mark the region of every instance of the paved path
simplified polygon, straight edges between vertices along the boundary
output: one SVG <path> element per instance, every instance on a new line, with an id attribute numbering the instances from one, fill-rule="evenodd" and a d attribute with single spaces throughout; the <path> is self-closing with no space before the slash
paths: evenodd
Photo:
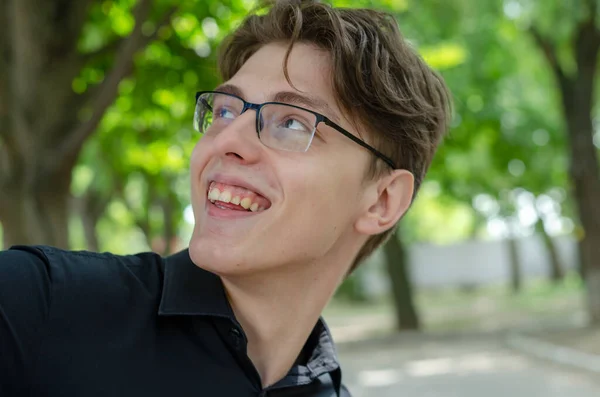
<path id="1" fill-rule="evenodd" d="M 600 375 L 578 371 L 529 357 L 507 348 L 501 337 L 477 336 L 455 338 L 447 337 L 436 339 L 415 336 L 392 341 L 367 344 L 339 346 L 338 351 L 344 370 L 344 382 L 355 397 L 522 397 L 600 397 Z"/>

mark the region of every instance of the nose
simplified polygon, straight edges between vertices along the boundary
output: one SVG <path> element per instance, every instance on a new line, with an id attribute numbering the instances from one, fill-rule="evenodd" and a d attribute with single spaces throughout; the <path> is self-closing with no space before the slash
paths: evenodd
<path id="1" fill-rule="evenodd" d="M 254 109 L 248 109 L 240 115 L 216 135 L 212 143 L 214 149 L 217 155 L 223 156 L 241 163 L 250 164 L 258 162 L 263 147 L 259 140 L 256 129 L 256 114 Z"/>

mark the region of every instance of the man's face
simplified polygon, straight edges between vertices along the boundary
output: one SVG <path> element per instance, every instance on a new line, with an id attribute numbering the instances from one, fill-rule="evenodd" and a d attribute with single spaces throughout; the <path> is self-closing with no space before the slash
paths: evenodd
<path id="1" fill-rule="evenodd" d="M 294 266 L 323 265 L 340 255 L 357 236 L 353 225 L 365 205 L 361 205 L 365 171 L 370 159 L 368 152 L 322 122 L 307 152 L 293 152 L 277 150 L 263 145 L 257 135 L 255 127 L 256 111 L 249 110 L 239 116 L 216 135 L 206 135 L 200 139 L 192 155 L 191 166 L 192 205 L 194 210 L 195 226 L 190 245 L 190 254 L 196 264 L 223 276 Z M 269 44 L 258 50 L 226 84 L 237 88 L 242 98 L 253 103 L 271 102 L 277 93 L 292 92 L 327 104 L 329 108 L 315 107 L 311 109 L 325 115 L 351 132 L 356 131 L 337 107 L 331 84 L 330 55 L 307 44 L 295 44 L 289 60 L 288 69 L 293 87 L 286 81 L 282 67 L 287 46 L 280 44 Z M 219 201 L 219 195 L 226 191 L 223 201 L 231 201 L 248 206 L 255 203 L 253 211 Z M 305 103 L 292 103 L 309 109 Z"/>

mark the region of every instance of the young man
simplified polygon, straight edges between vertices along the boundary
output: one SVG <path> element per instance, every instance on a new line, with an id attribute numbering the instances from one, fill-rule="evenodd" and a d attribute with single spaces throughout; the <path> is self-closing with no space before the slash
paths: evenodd
<path id="1" fill-rule="evenodd" d="M 190 166 L 192 201 L 196 223 L 188 250 L 165 259 L 151 253 L 129 256 L 62 251 L 47 247 L 15 247 L 0 254 L 0 396 L 142 396 L 187 395 L 212 396 L 346 396 L 330 335 L 319 315 L 342 280 L 386 238 L 408 208 L 448 124 L 449 98 L 441 78 L 431 71 L 400 36 L 393 18 L 371 10 L 336 9 L 311 1 L 281 1 L 264 14 L 251 16 L 224 42 L 219 64 L 224 83 L 215 89 L 198 93 L 194 124 L 203 135 L 193 153 Z"/>

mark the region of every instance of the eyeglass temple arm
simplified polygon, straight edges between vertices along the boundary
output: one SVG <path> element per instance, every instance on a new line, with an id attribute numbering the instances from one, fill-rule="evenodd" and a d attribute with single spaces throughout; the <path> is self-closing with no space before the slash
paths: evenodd
<path id="1" fill-rule="evenodd" d="M 325 124 L 335 129 L 351 140 L 365 148 L 381 159 L 393 169 L 396 169 L 394 162 L 388 157 L 379 151 L 347 131 L 330 120 L 324 117 Z"/>

